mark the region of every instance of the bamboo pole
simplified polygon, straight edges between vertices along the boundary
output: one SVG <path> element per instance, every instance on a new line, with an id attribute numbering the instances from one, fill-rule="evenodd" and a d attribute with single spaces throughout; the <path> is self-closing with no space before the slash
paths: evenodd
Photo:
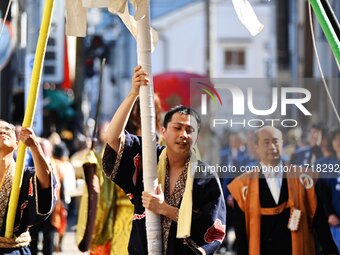
<path id="1" fill-rule="evenodd" d="M 45 54 L 48 37 L 50 29 L 51 22 L 54 3 L 54 0 L 46 0 L 42 20 L 42 22 L 39 34 L 33 68 L 30 87 L 26 109 L 22 127 L 31 127 L 33 122 L 37 98 L 39 89 L 42 70 Z M 22 180 L 26 146 L 23 142 L 19 142 L 18 154 L 17 159 L 13 185 L 10 197 L 9 203 L 9 207 L 7 215 L 5 237 L 10 238 L 13 236 L 13 232 L 15 221 L 16 212 L 18 204 L 19 197 Z"/>
<path id="2" fill-rule="evenodd" d="M 143 141 L 142 147 L 143 159 L 143 172 L 144 190 L 147 192 L 155 192 L 157 185 L 158 187 L 157 170 L 156 139 L 155 111 L 154 104 L 154 91 L 152 81 L 151 45 L 150 13 L 150 0 L 144 0 L 148 2 L 147 9 L 143 18 L 137 22 L 137 35 L 136 39 L 137 43 L 137 53 L 138 63 L 148 74 L 150 81 L 150 86 L 141 86 L 140 91 L 141 125 Z M 153 255 L 158 255 L 162 254 L 162 247 L 161 228 L 160 216 L 146 209 L 146 228 L 148 244 L 148 254 Z"/>
<path id="3" fill-rule="evenodd" d="M 329 20 L 320 0 L 309 0 L 312 7 L 320 25 L 324 33 L 329 45 L 338 64 L 339 66 L 340 62 L 340 43 L 338 38 Z"/>
<path id="4" fill-rule="evenodd" d="M 329 20 L 339 40 L 340 40 L 340 25 L 338 20 L 328 0 L 320 0 L 322 5 Z"/>

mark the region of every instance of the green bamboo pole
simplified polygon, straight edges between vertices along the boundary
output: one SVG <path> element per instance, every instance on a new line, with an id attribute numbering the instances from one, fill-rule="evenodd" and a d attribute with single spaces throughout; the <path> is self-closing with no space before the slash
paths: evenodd
<path id="1" fill-rule="evenodd" d="M 320 1 L 321 0 L 309 0 L 314 12 L 323 31 L 329 44 L 335 58 L 339 66 L 340 62 L 340 43 L 338 38 L 334 30 Z"/>

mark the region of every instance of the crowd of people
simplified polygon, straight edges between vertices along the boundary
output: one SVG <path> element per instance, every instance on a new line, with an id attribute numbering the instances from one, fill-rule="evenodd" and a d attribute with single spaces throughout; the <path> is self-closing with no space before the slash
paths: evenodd
<path id="1" fill-rule="evenodd" d="M 139 66 L 134 69 L 131 90 L 120 105 L 111 120 L 101 124 L 97 143 L 85 138 L 71 156 L 66 144 L 58 134 L 54 133 L 48 138 L 36 137 L 32 129 L 16 127 L 0 119 L 0 254 L 38 254 L 39 231 L 43 233 L 43 255 L 63 251 L 62 238 L 67 228 L 77 231 L 78 248 L 91 254 L 148 254 L 145 214 L 146 209 L 161 217 L 161 239 L 162 254 L 212 254 L 230 250 L 240 255 L 280 254 L 287 255 L 340 254 L 340 176 L 340 129 L 328 131 L 320 124 L 311 126 L 307 138 L 298 128 L 287 131 L 268 126 L 245 132 L 227 132 L 225 145 L 220 152 L 220 165 L 232 165 L 238 169 L 242 166 L 253 166 L 253 171 L 231 176 L 220 176 L 215 172 L 198 173 L 194 171 L 196 166 L 208 166 L 201 159 L 196 147 L 201 127 L 200 117 L 195 110 L 181 104 L 166 112 L 161 126 L 159 98 L 155 101 L 157 117 L 156 126 L 158 141 L 156 147 L 158 180 L 159 184 L 154 193 L 145 192 L 143 180 L 141 127 L 138 98 L 140 86 L 149 86 L 148 74 Z M 28 148 L 23 179 L 16 216 L 13 239 L 4 237 L 8 204 L 14 173 L 17 144 L 20 139 Z M 234 244 L 228 243 L 227 232 L 234 232 L 237 236 Z M 332 174 L 321 175 L 321 167 Z M 79 194 L 79 183 L 85 183 Z"/>

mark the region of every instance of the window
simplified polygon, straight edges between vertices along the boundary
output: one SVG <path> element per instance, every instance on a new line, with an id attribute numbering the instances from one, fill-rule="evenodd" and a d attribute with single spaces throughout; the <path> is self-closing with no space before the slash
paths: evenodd
<path id="1" fill-rule="evenodd" d="M 245 50 L 243 49 L 226 49 L 224 53 L 224 68 L 227 69 L 245 69 Z"/>

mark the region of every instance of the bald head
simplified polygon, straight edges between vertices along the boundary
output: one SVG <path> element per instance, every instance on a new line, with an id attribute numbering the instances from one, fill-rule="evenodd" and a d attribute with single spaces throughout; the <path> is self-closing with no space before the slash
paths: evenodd
<path id="1" fill-rule="evenodd" d="M 283 141 L 282 140 L 282 134 L 280 130 L 274 127 L 270 126 L 265 126 L 256 131 L 255 136 L 255 140 L 257 151 L 259 155 L 260 161 L 266 165 L 277 165 L 279 162 L 281 158 L 282 146 Z"/>
<path id="2" fill-rule="evenodd" d="M 278 129 L 274 127 L 270 126 L 264 126 L 262 127 L 256 131 L 255 132 L 255 143 L 258 144 L 259 138 L 260 135 L 261 137 L 261 133 L 269 133 L 274 135 L 278 137 L 282 140 L 282 132 Z"/>

